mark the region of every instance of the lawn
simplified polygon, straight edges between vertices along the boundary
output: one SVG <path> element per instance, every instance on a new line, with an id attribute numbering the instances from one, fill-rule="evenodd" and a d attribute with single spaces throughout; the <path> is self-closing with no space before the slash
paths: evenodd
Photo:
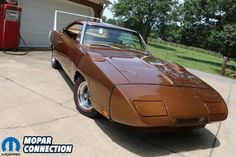
<path id="1" fill-rule="evenodd" d="M 176 62 L 176 63 L 180 64 L 185 67 L 202 71 L 209 73 L 215 74 L 219 74 L 221 70 L 221 66 L 223 61 L 223 58 L 194 51 L 182 48 L 167 45 L 155 44 L 151 43 L 153 44 L 149 44 L 149 48 L 155 56 L 159 58 L 164 60 Z M 230 60 L 232 61 L 228 62 L 227 73 L 228 76 L 232 76 L 232 72 L 233 73 L 235 74 L 236 68 L 236 61 L 234 60 Z"/>

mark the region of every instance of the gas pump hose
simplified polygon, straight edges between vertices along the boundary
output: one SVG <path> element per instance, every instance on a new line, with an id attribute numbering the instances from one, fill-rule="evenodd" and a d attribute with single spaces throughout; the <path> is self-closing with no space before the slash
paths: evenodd
<path id="1" fill-rule="evenodd" d="M 9 52 L 5 50 L 3 50 L 3 53 L 10 55 L 27 55 L 28 53 L 28 49 L 27 45 L 25 41 L 22 37 L 21 34 L 19 35 L 21 40 L 22 40 L 25 47 L 25 52 L 19 52 L 21 53 L 17 52 L 16 54 L 16 50 L 13 52 Z"/>

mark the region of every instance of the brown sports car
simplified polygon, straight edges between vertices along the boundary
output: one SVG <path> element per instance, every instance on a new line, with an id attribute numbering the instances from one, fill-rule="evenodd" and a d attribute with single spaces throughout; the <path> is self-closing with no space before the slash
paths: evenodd
<path id="1" fill-rule="evenodd" d="M 75 83 L 74 90 L 74 98 L 76 106 L 79 112 L 86 116 L 93 118 L 101 114 L 107 118 L 113 121 L 131 126 L 140 127 L 203 127 L 208 123 L 225 120 L 228 114 L 227 106 L 222 97 L 214 89 L 179 65 L 175 63 L 166 62 L 155 57 L 148 51 L 147 47 L 140 34 L 135 31 L 120 27 L 99 22 L 75 21 L 60 31 L 52 31 L 50 37 L 52 52 L 52 57 L 51 62 L 53 68 L 63 68 L 70 78 Z"/>

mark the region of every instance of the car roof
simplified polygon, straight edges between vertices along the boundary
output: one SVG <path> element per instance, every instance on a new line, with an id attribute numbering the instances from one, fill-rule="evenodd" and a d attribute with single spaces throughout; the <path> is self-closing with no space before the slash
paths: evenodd
<path id="1" fill-rule="evenodd" d="M 78 22 L 89 25 L 96 26 L 104 27 L 116 29 L 122 30 L 130 32 L 136 33 L 140 34 L 138 32 L 130 29 L 114 25 L 102 22 L 98 22 L 84 21 L 78 21 Z"/>

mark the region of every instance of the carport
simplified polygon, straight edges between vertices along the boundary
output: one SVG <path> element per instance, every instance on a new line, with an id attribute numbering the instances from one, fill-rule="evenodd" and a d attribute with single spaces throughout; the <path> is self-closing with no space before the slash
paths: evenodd
<path id="1" fill-rule="evenodd" d="M 48 0 L 20 0 L 20 6 L 22 7 L 21 30 L 22 37 L 24 38 L 28 46 L 28 47 L 39 48 L 45 48 L 49 47 L 48 34 L 53 27 L 54 18 L 54 14 L 55 10 L 60 10 L 80 14 L 97 17 L 101 17 L 101 15 L 106 4 L 109 4 L 109 1 L 105 0 Z M 61 22 L 57 24 L 62 27 L 78 18 L 77 16 L 60 15 L 58 21 Z M 21 46 L 25 46 L 22 44 L 21 42 Z"/>

